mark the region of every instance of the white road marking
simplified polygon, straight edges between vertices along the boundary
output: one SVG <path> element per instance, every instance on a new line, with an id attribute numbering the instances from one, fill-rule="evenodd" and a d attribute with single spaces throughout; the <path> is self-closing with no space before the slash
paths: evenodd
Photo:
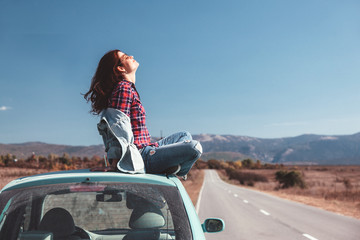
<path id="1" fill-rule="evenodd" d="M 304 232 L 303 236 L 311 240 L 318 240 L 318 239 L 311 236 L 312 235 L 306 234 Z"/>
<path id="2" fill-rule="evenodd" d="M 243 200 L 244 203 L 250 203 L 246 200 Z"/>
<path id="3" fill-rule="evenodd" d="M 200 203 L 202 195 L 203 190 L 205 183 L 205 179 L 204 179 L 201 189 L 199 193 L 198 199 L 196 204 L 196 208 L 195 208 L 198 215 L 200 207 Z"/>
<path id="4" fill-rule="evenodd" d="M 234 197 L 238 197 L 238 195 L 236 194 L 234 194 Z"/>
<path id="5" fill-rule="evenodd" d="M 269 215 L 271 214 L 269 213 L 264 210 L 260 209 L 260 212 L 263 213 L 263 214 L 268 216 Z"/>

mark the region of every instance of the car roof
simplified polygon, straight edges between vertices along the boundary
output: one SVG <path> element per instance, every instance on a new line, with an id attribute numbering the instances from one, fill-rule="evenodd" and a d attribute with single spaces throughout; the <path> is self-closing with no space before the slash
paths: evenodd
<path id="1" fill-rule="evenodd" d="M 131 174 L 116 172 L 108 172 L 90 171 L 90 169 L 83 169 L 79 170 L 74 170 L 54 172 L 47 173 L 41 174 L 25 177 L 19 178 L 8 183 L 0 192 L 16 189 L 36 186 L 53 184 L 70 183 L 80 183 L 103 182 L 113 182 L 142 183 L 162 185 L 169 186 L 177 186 L 178 181 L 174 181 L 174 179 L 179 180 L 174 176 L 170 176 L 151 174 Z"/>

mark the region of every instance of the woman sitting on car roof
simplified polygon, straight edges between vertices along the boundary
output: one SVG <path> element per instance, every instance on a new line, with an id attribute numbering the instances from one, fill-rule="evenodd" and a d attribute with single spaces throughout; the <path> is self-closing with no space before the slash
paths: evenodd
<path id="1" fill-rule="evenodd" d="M 155 142 L 151 142 L 150 134 L 146 126 L 146 114 L 138 92 L 135 87 L 136 73 L 139 64 L 133 57 L 119 50 L 113 50 L 106 53 L 101 59 L 92 80 L 89 91 L 83 96 L 87 101 L 91 101 L 92 113 L 100 115 L 102 119 L 98 126 L 99 131 L 103 138 L 109 161 L 114 169 L 116 167 L 121 171 L 132 173 L 146 171 L 146 173 L 163 174 L 175 174 L 179 176 L 185 176 L 202 153 L 202 149 L 201 144 L 197 141 L 193 140 L 191 134 L 185 131 L 176 133 Z M 140 153 L 144 163 L 139 163 L 138 159 Z M 132 143 L 136 146 L 137 150 L 135 151 Z M 141 170 L 141 164 L 146 168 Z M 129 121 L 130 125 L 126 122 Z"/>

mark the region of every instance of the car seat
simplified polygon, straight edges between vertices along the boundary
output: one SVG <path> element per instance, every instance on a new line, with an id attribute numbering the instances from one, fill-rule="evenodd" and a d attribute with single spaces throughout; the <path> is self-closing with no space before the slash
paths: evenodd
<path id="1" fill-rule="evenodd" d="M 51 232 L 37 231 L 27 231 L 25 232 L 20 232 L 19 235 L 18 239 L 23 240 L 53 240 L 53 234 Z"/>
<path id="2" fill-rule="evenodd" d="M 132 230 L 122 239 L 125 240 L 141 240 L 145 239 L 148 240 L 152 240 L 173 239 L 169 234 L 165 234 L 161 233 L 160 228 L 164 226 L 166 222 L 162 213 L 160 209 L 153 204 L 149 202 L 143 202 L 135 206 L 130 217 L 129 226 Z"/>
<path id="3" fill-rule="evenodd" d="M 76 230 L 75 228 L 75 224 L 73 218 L 70 213 L 66 210 L 62 208 L 53 208 L 48 211 L 43 217 L 39 225 L 38 230 L 44 231 L 48 231 L 53 233 L 53 240 L 75 240 L 82 239 L 78 236 L 72 236 L 72 234 L 74 234 Z"/>

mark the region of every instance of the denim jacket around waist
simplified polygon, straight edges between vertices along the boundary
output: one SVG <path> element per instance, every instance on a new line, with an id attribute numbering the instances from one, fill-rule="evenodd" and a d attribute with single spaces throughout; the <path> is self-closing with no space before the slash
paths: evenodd
<path id="1" fill-rule="evenodd" d="M 118 170 L 122 172 L 131 173 L 145 173 L 145 168 L 143 160 L 141 155 L 134 143 L 134 138 L 131 126 L 130 118 L 126 114 L 119 110 L 114 108 L 107 108 L 101 112 L 100 118 L 101 117 L 100 121 L 97 125 L 98 130 L 103 139 L 104 144 L 108 159 L 120 159 L 117 165 Z"/>

